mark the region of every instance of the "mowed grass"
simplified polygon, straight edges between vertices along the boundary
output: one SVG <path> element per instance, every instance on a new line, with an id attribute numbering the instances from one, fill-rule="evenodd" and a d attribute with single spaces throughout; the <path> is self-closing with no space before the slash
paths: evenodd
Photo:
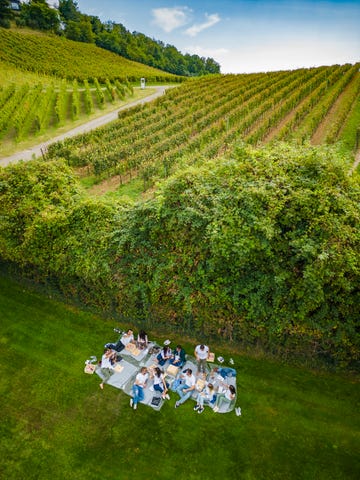
<path id="1" fill-rule="evenodd" d="M 0 275 L 0 366 L 0 478 L 13 479 L 142 479 L 146 478 L 203 480 L 214 479 L 358 479 L 360 474 L 360 392 L 359 383 L 352 377 L 313 372 L 264 360 L 232 354 L 238 373 L 238 403 L 244 415 L 237 417 L 235 413 L 215 414 L 207 408 L 201 416 L 193 411 L 194 402 L 189 401 L 178 409 L 174 409 L 175 393 L 159 413 L 141 404 L 136 412 L 129 408 L 129 397 L 119 390 L 108 386 L 101 392 L 98 377 L 83 374 L 84 361 L 92 354 L 101 355 L 103 344 L 116 338 L 112 329 L 117 323 L 59 302 L 28 289 Z M 212 345 L 213 350 L 229 359 L 230 352 Z M 192 344 L 184 343 L 190 353 L 199 339 L 194 339 Z M 151 338 L 162 342 L 165 338 L 149 332 Z M 182 340 L 169 334 L 174 343 Z"/>

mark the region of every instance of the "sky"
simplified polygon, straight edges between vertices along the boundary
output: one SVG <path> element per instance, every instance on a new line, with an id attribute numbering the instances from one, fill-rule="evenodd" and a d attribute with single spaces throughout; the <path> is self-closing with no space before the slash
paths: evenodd
<path id="1" fill-rule="evenodd" d="M 293 69 L 297 68 L 360 62 L 360 0 L 331 0 L 323 1 L 307 0 L 303 1 L 295 0 L 175 0 L 76 0 L 80 12 L 98 17 L 104 22 L 109 20 L 123 24 L 127 30 L 140 32 L 152 38 L 174 46 L 182 53 L 196 54 L 202 57 L 211 57 L 221 65 L 221 73 L 250 73 Z"/>

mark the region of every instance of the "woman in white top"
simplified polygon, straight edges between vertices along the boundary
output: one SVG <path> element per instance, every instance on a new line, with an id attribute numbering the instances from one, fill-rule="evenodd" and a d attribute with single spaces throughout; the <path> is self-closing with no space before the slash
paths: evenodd
<path id="1" fill-rule="evenodd" d="M 147 386 L 146 385 L 149 375 L 146 367 L 142 367 L 140 371 L 136 376 L 134 384 L 132 388 L 133 394 L 133 398 L 130 399 L 130 406 L 134 408 L 135 411 L 137 408 L 137 404 L 143 400 L 144 400 L 144 393 L 143 389 Z"/>
<path id="2" fill-rule="evenodd" d="M 172 357 L 172 352 L 169 346 L 165 345 L 161 350 L 157 357 L 156 356 L 159 365 L 162 366 L 166 363 L 166 361 L 171 359 Z"/>
<path id="3" fill-rule="evenodd" d="M 217 394 L 216 399 L 215 406 L 213 410 L 214 412 L 218 412 L 223 402 L 225 402 L 231 404 L 232 401 L 235 400 L 236 394 L 236 390 L 234 386 L 232 385 L 227 386 L 227 387 L 225 392 Z"/>
<path id="4" fill-rule="evenodd" d="M 154 390 L 160 392 L 163 399 L 170 399 L 170 397 L 167 392 L 168 392 L 168 388 L 169 386 L 167 382 L 165 381 L 164 374 L 160 368 L 159 367 L 155 367 L 154 372 L 154 380 L 153 378 L 154 384 Z"/>
<path id="5" fill-rule="evenodd" d="M 104 384 L 108 382 L 110 378 L 113 373 L 115 362 L 116 364 L 117 353 L 113 350 L 109 348 L 106 348 L 102 357 L 100 365 L 100 369 L 103 380 L 99 385 L 102 390 L 104 388 Z"/>
<path id="6" fill-rule="evenodd" d="M 215 391 L 214 386 L 212 383 L 208 383 L 205 387 L 203 391 L 198 394 L 197 399 L 197 403 L 194 408 L 194 411 L 197 411 L 200 415 L 204 410 L 204 402 L 208 403 L 212 407 L 215 401 Z"/>
<path id="7" fill-rule="evenodd" d="M 146 333 L 144 330 L 140 330 L 137 337 L 137 343 L 136 341 L 137 347 L 141 350 L 142 350 L 146 348 L 148 344 L 148 338 Z"/>
<path id="8" fill-rule="evenodd" d="M 112 349 L 118 352 L 121 352 L 129 343 L 134 342 L 134 337 L 133 332 L 130 328 L 126 333 L 123 333 L 120 339 L 115 343 L 108 343 L 104 346 Z"/>

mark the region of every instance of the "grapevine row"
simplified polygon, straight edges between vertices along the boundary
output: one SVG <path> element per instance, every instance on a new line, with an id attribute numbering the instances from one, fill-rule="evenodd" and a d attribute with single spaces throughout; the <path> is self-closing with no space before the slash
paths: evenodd
<path id="1" fill-rule="evenodd" d="M 345 90 L 356 69 L 346 66 L 325 67 L 261 75 L 232 75 L 190 82 L 170 91 L 151 105 L 139 106 L 119 115 L 119 120 L 96 131 L 54 146 L 50 151 L 50 155 L 63 156 L 73 165 L 91 165 L 93 173 L 100 178 L 137 170 L 148 178 L 150 172 L 169 172 L 180 159 L 198 152 L 208 155 L 217 155 L 240 138 L 254 143 L 270 137 L 270 133 L 288 117 L 287 121 L 272 138 L 284 133 L 285 128 L 290 132 L 299 128 L 304 129 L 310 134 L 313 130 L 305 122 L 308 109 L 322 109 L 328 101 L 326 112 L 341 92 Z M 316 121 L 322 121 L 318 115 Z"/>
<path id="2" fill-rule="evenodd" d="M 49 128 L 63 125 L 68 120 L 77 120 L 81 113 L 89 114 L 94 110 L 93 99 L 93 92 L 88 82 L 84 80 L 84 88 L 80 89 L 76 78 L 70 86 L 64 78 L 57 88 L 54 83 L 46 86 L 40 83 L 31 87 L 27 84 L 20 87 L 14 84 L 9 85 L 0 91 L 0 138 L 13 135 L 16 141 L 23 140 L 33 133 L 37 134 L 45 132 Z M 122 97 L 127 93 L 131 92 L 131 88 L 126 84 L 122 85 L 117 81 L 117 88 L 123 87 Z M 104 92 L 97 79 L 94 84 L 97 91 Z M 106 88 L 115 90 L 115 86 L 108 80 Z M 109 95 L 109 101 L 113 102 L 113 98 Z"/>

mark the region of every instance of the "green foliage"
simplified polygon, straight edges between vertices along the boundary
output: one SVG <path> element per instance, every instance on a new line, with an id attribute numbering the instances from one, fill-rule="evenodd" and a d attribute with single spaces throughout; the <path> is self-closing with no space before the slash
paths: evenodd
<path id="1" fill-rule="evenodd" d="M 6 170 L 0 170 L 0 185 L 1 207 L 0 221 L 2 233 L 0 244 L 1 256 L 6 259 L 11 259 L 22 264 L 27 263 L 27 259 L 22 256 L 21 246 L 25 240 L 27 230 L 36 227 L 36 222 L 40 216 L 52 215 L 55 210 L 66 211 L 77 198 L 78 188 L 71 171 L 63 163 L 55 162 L 44 163 L 39 161 L 37 162 L 21 163 L 9 166 Z M 47 241 L 44 236 L 43 241 Z"/>
<path id="2" fill-rule="evenodd" d="M 85 111 L 88 115 L 92 112 L 94 108 L 92 95 L 91 94 L 90 86 L 87 80 L 84 80 L 84 95 Z"/>
<path id="3" fill-rule="evenodd" d="M 55 105 L 55 123 L 58 127 L 64 125 L 67 116 L 68 106 L 68 99 L 67 82 L 64 78 L 61 82 L 59 90 L 57 94 Z"/>
<path id="4" fill-rule="evenodd" d="M 78 87 L 78 83 L 76 79 L 74 79 L 73 84 L 72 98 L 71 105 L 71 117 L 74 121 L 75 120 L 79 117 L 80 111 L 80 99 Z"/>
<path id="5" fill-rule="evenodd" d="M 251 345 L 262 344 L 266 349 L 294 355 L 330 355 L 333 361 L 346 364 L 359 362 L 359 334 L 356 327 L 359 313 L 360 234 L 358 226 L 360 221 L 358 179 L 350 179 L 343 167 L 343 162 L 334 151 L 280 146 L 274 149 L 257 151 L 241 148 L 236 152 L 234 160 L 211 162 L 203 167 L 180 173 L 166 183 L 158 201 L 142 207 L 124 223 L 126 234 L 119 237 L 122 261 L 127 272 L 128 288 L 132 292 L 127 301 L 134 297 L 144 310 L 144 316 L 154 315 L 157 322 L 172 323 L 210 335 L 222 335 L 226 338 Z"/>
<path id="6" fill-rule="evenodd" d="M 9 144 L 27 140 L 35 134 L 43 134 L 62 126 L 67 126 L 80 118 L 85 119 L 95 111 L 105 108 L 116 102 L 115 91 L 108 80 L 106 86 L 100 84 L 97 79 L 93 79 L 92 86 L 85 80 L 80 88 L 76 78 L 69 84 L 65 78 L 55 83 L 48 79 L 48 84 L 39 83 L 32 85 L 23 84 L 19 85 L 11 84 L 3 89 L 0 93 L 0 137 Z M 126 83 L 122 84 L 118 83 L 124 93 L 119 99 L 124 99 L 126 93 L 133 94 Z M 104 95 L 105 88 L 110 90 L 114 95 Z M 96 107 L 94 101 L 97 97 Z"/>
<path id="7" fill-rule="evenodd" d="M 97 32 L 93 30 L 95 34 L 95 41 L 98 46 L 111 51 L 131 60 L 152 66 L 173 74 L 189 76 L 197 76 L 220 73 L 220 65 L 212 58 L 204 58 L 197 55 L 182 54 L 176 47 L 152 39 L 141 33 L 128 31 L 122 24 L 118 24 L 114 22 L 108 22 L 104 24 L 97 24 Z"/>
<path id="8" fill-rule="evenodd" d="M 10 28 L 11 24 L 11 19 L 13 18 L 13 14 L 10 8 L 10 0 L 0 0 L 0 27 L 5 28 Z"/>
<path id="9" fill-rule="evenodd" d="M 92 25 L 88 19 L 84 19 L 80 21 L 74 21 L 68 20 L 65 31 L 65 35 L 69 40 L 78 41 L 76 42 L 95 43 L 95 36 L 92 31 Z"/>
<path id="10" fill-rule="evenodd" d="M 335 148 L 295 147 L 283 144 L 258 150 L 239 145 L 230 158 L 216 159 L 178 173 L 166 181 L 154 200 L 136 206 L 105 203 L 100 200 L 79 200 L 77 189 L 68 169 L 60 163 L 22 165 L 9 167 L 1 172 L 0 206 L 0 254 L 2 258 L 33 268 L 39 278 L 54 277 L 64 292 L 105 309 L 113 308 L 122 316 L 147 319 L 157 324 L 190 332 L 198 332 L 207 337 L 219 337 L 252 348 L 256 345 L 279 355 L 303 358 L 325 358 L 329 364 L 358 368 L 360 340 L 357 328 L 360 300 L 358 288 L 360 272 L 360 191 L 358 174 L 347 175 L 347 160 Z"/>
<path id="11" fill-rule="evenodd" d="M 72 0 L 60 0 L 58 9 L 62 19 L 63 20 L 67 22 L 72 21 L 79 21 L 81 15 L 77 7 L 77 3 Z"/>
<path id="12" fill-rule="evenodd" d="M 30 0 L 29 3 L 23 3 L 21 7 L 19 18 L 19 25 L 25 25 L 31 28 L 40 30 L 58 32 L 60 27 L 60 19 L 58 15 L 57 11 L 49 7 L 45 0 Z"/>
<path id="13" fill-rule="evenodd" d="M 346 123 L 341 127 L 339 138 L 343 144 L 346 149 L 349 149 L 355 152 L 359 149 L 360 145 L 360 95 L 358 95 L 354 102 L 352 107 L 348 115 Z"/>

